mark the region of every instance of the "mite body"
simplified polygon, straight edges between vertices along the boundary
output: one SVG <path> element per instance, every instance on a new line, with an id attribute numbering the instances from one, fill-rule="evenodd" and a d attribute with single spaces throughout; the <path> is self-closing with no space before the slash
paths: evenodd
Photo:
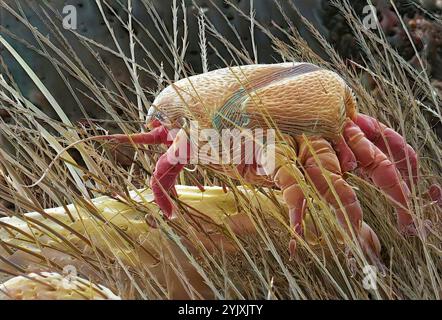
<path id="1" fill-rule="evenodd" d="M 177 81 L 166 88 L 158 95 L 149 111 L 150 132 L 130 135 L 101 136 L 96 139 L 112 140 L 122 143 L 166 144 L 169 148 L 158 160 L 151 182 L 155 200 L 166 217 L 173 216 L 174 206 L 170 194 L 174 189 L 176 178 L 187 162 L 177 163 L 171 160 L 181 148 L 187 149 L 191 144 L 188 133 L 183 127 L 189 120 L 196 121 L 200 129 L 249 129 L 253 128 L 274 129 L 282 134 L 284 142 L 276 144 L 275 167 L 264 176 L 257 174 L 257 166 L 255 162 L 212 166 L 216 170 L 241 179 L 249 183 L 272 185 L 281 189 L 289 210 L 290 222 L 296 234 L 303 238 L 303 219 L 306 208 L 305 183 L 313 187 L 334 210 L 338 221 L 344 230 L 355 235 L 365 252 L 373 257 L 379 255 L 380 245 L 375 233 L 362 231 L 363 213 L 354 189 L 345 181 L 343 174 L 358 167 L 360 172 L 389 199 L 396 210 L 399 229 L 406 234 L 416 234 L 417 230 L 410 209 L 410 186 L 417 181 L 417 154 L 397 132 L 369 116 L 358 113 L 354 96 L 350 88 L 337 73 L 306 63 L 282 63 L 223 68 Z M 170 129 L 180 129 L 173 142 L 168 139 Z M 290 250 L 294 255 L 297 242 L 291 241 Z"/>
<path id="2" fill-rule="evenodd" d="M 305 134 L 310 135 L 320 135 L 328 139 L 336 139 L 341 133 L 347 117 L 353 117 L 356 111 L 356 104 L 350 89 L 340 76 L 333 72 L 322 69 L 312 64 L 302 63 L 281 63 L 283 64 L 251 65 L 225 68 L 212 71 L 204 74 L 192 76 L 178 81 L 165 88 L 156 98 L 150 111 L 151 115 L 158 115 L 173 123 L 181 118 L 191 119 L 198 122 L 200 128 L 213 128 L 217 129 L 230 128 L 267 128 L 276 126 L 282 133 L 292 136 Z M 273 120 L 270 125 L 268 117 Z"/>

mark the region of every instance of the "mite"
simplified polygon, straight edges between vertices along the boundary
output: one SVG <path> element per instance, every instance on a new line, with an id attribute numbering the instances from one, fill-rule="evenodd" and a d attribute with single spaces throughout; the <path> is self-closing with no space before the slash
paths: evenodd
<path id="1" fill-rule="evenodd" d="M 378 251 L 379 242 L 375 233 L 371 231 L 367 234 L 362 228 L 363 212 L 355 191 L 342 175 L 346 172 L 355 170 L 381 191 L 396 209 L 398 229 L 405 235 L 414 235 L 418 233 L 410 208 L 411 186 L 418 181 L 417 154 L 400 134 L 373 118 L 358 112 L 355 97 L 350 88 L 338 74 L 309 63 L 282 63 L 278 64 L 263 64 L 229 67 L 185 78 L 170 85 L 157 96 L 149 110 L 148 117 L 151 132 L 128 135 L 120 134 L 93 137 L 98 140 L 111 140 L 118 143 L 153 144 L 165 144 L 169 148 L 158 160 L 150 183 L 156 202 L 167 219 L 173 216 L 175 208 L 171 197 L 177 177 L 186 164 L 170 160 L 183 148 L 189 148 L 191 144 L 185 124 L 191 120 L 197 121 L 200 128 L 211 128 L 218 131 L 228 128 L 250 129 L 254 128 L 275 129 L 282 137 L 276 146 L 275 167 L 265 175 L 257 175 L 257 163 L 249 163 L 213 165 L 213 169 L 255 185 L 271 185 L 279 188 L 288 207 L 290 224 L 299 237 L 303 237 L 303 220 L 306 208 L 306 198 L 302 184 L 306 183 L 315 188 L 322 199 L 334 209 L 338 221 L 344 230 L 350 234 L 355 234 L 362 247 L 367 250 Z M 432 186 L 430 196 L 440 204 L 441 194 L 439 186 Z M 289 248 L 293 256 L 296 248 L 296 241 L 292 240 Z M 170 133 L 178 131 L 171 141 Z"/>

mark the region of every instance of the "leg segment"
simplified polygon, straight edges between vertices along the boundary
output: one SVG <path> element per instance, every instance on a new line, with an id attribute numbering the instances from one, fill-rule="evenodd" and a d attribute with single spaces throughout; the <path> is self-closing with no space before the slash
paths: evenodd
<path id="1" fill-rule="evenodd" d="M 370 227 L 363 222 L 363 213 L 360 204 L 354 191 L 350 185 L 343 178 L 339 160 L 332 147 L 329 142 L 321 138 L 310 138 L 298 137 L 297 140 L 299 147 L 299 157 L 306 173 L 310 180 L 324 200 L 332 206 L 335 210 L 338 221 L 342 228 L 349 234 L 353 231 L 365 255 L 374 261 L 379 261 L 380 253 L 380 243 L 378 237 Z M 335 194 L 331 191 L 335 190 Z"/>
<path id="2" fill-rule="evenodd" d="M 155 201 L 167 219 L 173 217 L 173 204 L 170 197 L 170 192 L 176 193 L 174 187 L 177 177 L 187 163 L 190 157 L 190 144 L 185 133 L 182 129 L 177 135 L 173 143 L 169 148 L 166 153 L 161 156 L 158 161 L 153 175 L 151 179 L 151 187 Z"/>
<path id="3" fill-rule="evenodd" d="M 365 136 L 360 127 L 350 120 L 349 120 L 344 129 L 344 137 L 350 147 L 353 151 L 359 164 L 362 169 L 371 179 L 375 185 L 383 191 L 392 202 L 397 212 L 397 218 L 399 229 L 406 233 L 411 232 L 413 225 L 413 219 L 409 209 L 408 201 L 410 197 L 410 192 L 408 186 L 402 180 L 396 167 L 380 149 L 375 145 Z"/>
<path id="4" fill-rule="evenodd" d="M 375 258 L 381 257 L 380 256 L 381 252 L 381 245 L 378 237 L 374 231 L 373 231 L 369 225 L 362 221 L 362 225 L 359 237 L 361 245 L 363 252 L 367 253 L 369 257 L 374 258 L 374 261 L 379 262 L 380 262 L 380 260 Z"/>
<path id="5" fill-rule="evenodd" d="M 187 162 L 190 156 L 189 145 L 187 138 L 184 131 L 180 131 L 172 141 L 173 136 L 166 127 L 158 123 L 153 123 L 151 132 L 127 135 L 123 134 L 108 135 L 98 136 L 94 138 L 97 140 L 107 140 L 119 143 L 152 144 L 164 144 L 170 147 L 167 152 L 160 157 L 156 165 L 154 173 L 151 179 L 151 187 L 155 201 L 164 214 L 166 218 L 171 218 L 173 214 L 173 206 L 169 194 L 170 192 L 174 193 L 174 185 L 177 177 Z"/>
<path id="6" fill-rule="evenodd" d="M 307 175 L 321 196 L 328 203 L 335 209 L 338 221 L 343 228 L 349 233 L 351 227 L 357 236 L 360 234 L 362 223 L 363 213 L 356 195 L 352 187 L 343 179 L 339 161 L 330 143 L 321 138 L 310 138 L 298 137 L 297 141 L 300 147 L 299 154 L 300 160 Z M 317 158 L 318 162 L 310 151 L 309 143 Z M 332 193 L 331 186 L 335 190 L 337 197 Z M 330 180 L 330 185 L 325 176 Z M 340 207 L 339 201 L 343 205 Z"/>
<path id="7" fill-rule="evenodd" d="M 302 189 L 298 181 L 304 177 L 293 161 L 281 161 L 280 159 L 272 177 L 276 186 L 280 188 L 283 193 L 283 197 L 289 209 L 290 224 L 298 235 L 303 236 L 303 225 L 302 225 L 305 212 L 305 197 Z M 279 156 L 282 158 L 283 156 L 280 152 Z"/>
<path id="8" fill-rule="evenodd" d="M 341 136 L 333 145 L 333 147 L 338 157 L 342 172 L 347 172 L 352 171 L 357 168 L 357 164 L 355 156 L 352 151 L 347 144 L 344 138 Z"/>
<path id="9" fill-rule="evenodd" d="M 442 189 L 439 185 L 435 184 L 431 185 L 428 191 L 428 193 L 432 201 L 436 202 L 438 205 L 438 206 L 442 208 Z"/>
<path id="10" fill-rule="evenodd" d="M 104 140 L 113 141 L 117 143 L 123 143 L 146 144 L 159 144 L 172 145 L 172 139 L 169 139 L 169 130 L 163 126 L 158 126 L 149 132 L 145 133 L 140 133 L 128 135 L 122 134 L 107 135 L 97 136 L 93 138 L 96 140 Z"/>
<path id="11" fill-rule="evenodd" d="M 170 199 L 169 193 L 174 189 L 176 178 L 184 167 L 184 165 L 180 164 L 171 164 L 167 158 L 167 154 L 163 154 L 158 161 L 156 165 L 154 174 L 151 179 L 151 187 L 154 197 L 155 201 L 167 219 L 173 217 L 173 205 Z"/>
<path id="12" fill-rule="evenodd" d="M 303 175 L 296 166 L 294 161 L 289 159 L 290 153 L 294 151 L 293 148 L 288 145 L 283 145 L 275 148 L 275 166 L 272 171 L 267 172 L 274 182 L 276 186 L 280 188 L 289 211 L 290 226 L 294 229 L 295 233 L 301 237 L 304 237 L 303 226 L 303 222 L 305 214 L 306 204 L 304 193 L 299 183 L 300 181 L 304 180 Z M 289 247 L 290 255 L 293 259 L 296 249 L 296 241 L 293 239 L 290 243 Z"/>
<path id="13" fill-rule="evenodd" d="M 362 131 L 366 137 L 370 141 L 385 154 L 390 157 L 401 174 L 409 189 L 411 190 L 411 185 L 416 183 L 418 178 L 417 161 L 417 155 L 413 148 L 409 145 L 401 135 L 392 129 L 381 123 L 377 120 L 369 116 L 358 113 L 353 121 Z"/>

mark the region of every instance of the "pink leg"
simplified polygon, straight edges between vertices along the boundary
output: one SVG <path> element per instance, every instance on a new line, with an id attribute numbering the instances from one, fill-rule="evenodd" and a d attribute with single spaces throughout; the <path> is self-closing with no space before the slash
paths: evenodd
<path id="1" fill-rule="evenodd" d="M 306 205 L 306 201 L 305 196 L 303 191 L 299 185 L 293 185 L 284 190 L 284 199 L 290 199 L 288 204 L 289 208 L 289 215 L 290 225 L 298 235 L 302 237 L 304 236 L 303 225 L 303 221 L 305 214 Z"/>
<path id="2" fill-rule="evenodd" d="M 281 189 L 283 196 L 283 198 L 287 205 L 290 223 L 290 227 L 294 230 L 296 234 L 302 238 L 304 236 L 303 223 L 306 207 L 306 201 L 304 192 L 299 184 L 300 180 L 304 181 L 304 177 L 301 171 L 297 167 L 295 161 L 294 161 L 286 157 L 293 151 L 289 145 L 280 145 L 275 148 L 275 167 L 268 171 L 268 173 L 275 185 Z M 292 239 L 289 244 L 290 257 L 294 258 L 296 251 L 297 244 L 295 239 Z"/>
<path id="3" fill-rule="evenodd" d="M 439 185 L 435 184 L 434 184 L 429 188 L 428 193 L 432 201 L 435 201 L 442 209 L 442 189 Z"/>
<path id="4" fill-rule="evenodd" d="M 305 214 L 306 206 L 306 201 L 305 196 L 303 191 L 299 185 L 293 185 L 285 189 L 283 195 L 287 202 L 289 209 L 289 215 L 290 225 L 294 230 L 296 234 L 303 238 L 304 236 L 303 226 L 303 222 Z M 290 257 L 293 259 L 295 255 L 297 244 L 295 239 L 291 239 L 289 246 Z"/>
<path id="5" fill-rule="evenodd" d="M 171 164 L 168 159 L 167 152 L 159 158 L 155 169 L 154 174 L 151 179 L 151 187 L 154 197 L 155 201 L 165 216 L 165 217 L 169 219 L 173 216 L 173 205 L 170 199 L 169 193 L 172 191 L 173 192 L 176 179 L 179 174 L 184 167 L 184 164 Z"/>
<path id="6" fill-rule="evenodd" d="M 186 151 L 188 151 L 186 139 L 176 137 L 173 141 L 170 138 L 169 130 L 158 123 L 152 123 L 153 129 L 149 132 L 129 135 L 121 134 L 97 136 L 95 140 L 107 140 L 119 143 L 152 144 L 164 144 L 170 146 L 166 153 L 161 156 L 157 162 L 154 173 L 151 179 L 151 187 L 155 201 L 167 219 L 173 216 L 173 205 L 169 193 L 175 193 L 174 185 L 176 178 L 184 167 L 187 159 L 178 159 L 181 144 L 186 142 Z"/>
<path id="7" fill-rule="evenodd" d="M 389 156 L 393 160 L 396 167 L 401 174 L 409 189 L 411 190 L 411 185 L 416 183 L 418 179 L 417 159 L 417 155 L 411 146 L 407 144 L 403 137 L 398 133 L 392 129 L 381 123 L 377 120 L 369 116 L 361 114 L 358 114 L 353 121 L 362 131 L 369 140 L 385 154 Z"/>
<path id="8" fill-rule="evenodd" d="M 289 161 L 277 169 L 273 177 L 276 186 L 277 186 L 282 190 L 284 199 L 287 204 L 290 224 L 296 234 L 303 238 L 304 236 L 303 223 L 306 207 L 306 201 L 304 193 L 295 176 L 301 177 L 302 175 L 293 162 Z M 289 244 L 290 257 L 294 258 L 296 250 L 297 244 L 295 239 L 292 239 Z"/>
<path id="9" fill-rule="evenodd" d="M 395 166 L 382 151 L 369 140 L 355 123 L 349 120 L 344 130 L 344 137 L 355 155 L 360 167 L 366 172 L 376 186 L 380 188 L 389 198 L 396 209 L 399 229 L 405 233 L 415 233 L 414 229 L 413 219 L 409 209 L 408 201 L 410 197 L 410 192 L 408 187 L 402 180 Z"/>
<path id="10" fill-rule="evenodd" d="M 329 142 L 321 138 L 311 137 L 307 140 L 302 137 L 298 137 L 297 140 L 299 147 L 299 158 L 310 181 L 324 200 L 333 207 L 336 213 L 337 219 L 344 231 L 351 236 L 353 231 L 365 254 L 373 261 L 379 261 L 380 249 L 380 244 L 378 238 L 372 229 L 363 223 L 363 212 L 354 190 L 343 178 L 339 160 L 333 148 Z M 309 147 L 309 143 L 314 152 L 312 153 Z"/>
<path id="11" fill-rule="evenodd" d="M 107 140 L 119 143 L 154 144 L 164 144 L 170 147 L 157 161 L 154 173 L 151 179 L 151 187 L 155 201 L 167 219 L 173 217 L 173 203 L 171 202 L 170 193 L 176 194 L 174 186 L 177 177 L 187 163 L 190 157 L 190 145 L 184 131 L 179 132 L 171 142 L 172 135 L 166 127 L 157 122 L 152 122 L 150 127 L 154 128 L 150 132 L 127 135 L 121 134 L 97 136 L 95 139 L 100 140 Z"/>
<path id="12" fill-rule="evenodd" d="M 342 172 L 338 158 L 329 142 L 321 138 L 309 137 L 308 144 L 302 136 L 296 139 L 299 146 L 299 157 L 302 164 L 307 175 L 323 199 L 335 209 L 338 221 L 344 230 L 348 232 L 352 229 L 358 236 L 361 226 L 363 217 L 363 213 L 356 195 L 353 189 L 342 177 Z M 316 154 L 317 161 L 308 147 L 309 143 Z M 337 199 L 331 189 L 330 182 L 338 196 Z M 329 183 L 324 175 L 325 172 L 328 175 Z"/>
<path id="13" fill-rule="evenodd" d="M 355 156 L 352 151 L 347 144 L 344 138 L 341 136 L 338 141 L 336 141 L 333 145 L 333 147 L 336 153 L 340 163 L 341 169 L 343 173 L 347 172 L 352 171 L 357 168 L 357 164 Z"/>
<path id="14" fill-rule="evenodd" d="M 169 148 L 166 153 L 161 156 L 158 161 L 153 175 L 151 179 L 151 187 L 155 201 L 167 219 L 173 217 L 173 204 L 169 194 L 171 193 L 177 194 L 174 187 L 177 177 L 187 163 L 190 157 L 190 145 L 184 131 L 180 131 L 176 137 L 173 143 Z"/>
<path id="15" fill-rule="evenodd" d="M 172 139 L 169 139 L 169 130 L 163 126 L 157 126 L 149 132 L 145 133 L 140 133 L 128 135 L 122 134 L 107 135 L 97 136 L 93 139 L 100 140 L 106 140 L 113 141 L 117 143 L 124 143 L 147 144 L 161 144 L 172 145 Z"/>

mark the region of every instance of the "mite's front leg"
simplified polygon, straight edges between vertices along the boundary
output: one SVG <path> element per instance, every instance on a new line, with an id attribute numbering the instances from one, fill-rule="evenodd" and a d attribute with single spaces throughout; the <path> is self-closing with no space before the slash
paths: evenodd
<path id="1" fill-rule="evenodd" d="M 131 135 L 120 134 L 97 136 L 93 138 L 96 140 L 106 140 L 118 143 L 151 144 L 164 144 L 170 147 L 158 160 L 150 183 L 154 199 L 166 218 L 170 219 L 173 215 L 173 204 L 169 193 L 176 194 L 174 187 L 175 182 L 178 175 L 188 161 L 189 157 L 190 144 L 188 142 L 187 136 L 184 130 L 179 131 L 173 140 L 174 132 L 170 132 L 167 128 L 159 123 L 153 122 L 152 124 L 153 128 L 150 132 L 133 134 Z"/>
<path id="2" fill-rule="evenodd" d="M 176 136 L 172 144 L 167 151 L 167 152 L 160 157 L 157 163 L 150 183 L 154 198 L 154 199 L 166 218 L 170 219 L 173 215 L 174 211 L 174 206 L 169 193 L 177 194 L 174 187 L 177 177 L 187 163 L 190 158 L 190 144 L 186 133 L 184 130 L 180 130 Z"/>
<path id="3" fill-rule="evenodd" d="M 118 143 L 124 143 L 128 144 L 132 143 L 137 144 L 153 144 L 151 145 L 160 144 L 171 145 L 172 141 L 171 136 L 168 129 L 164 126 L 160 124 L 154 124 L 154 128 L 149 132 L 132 134 L 128 135 L 124 134 L 120 134 L 106 135 L 96 136 L 92 139 L 97 140 L 105 140 Z"/>

